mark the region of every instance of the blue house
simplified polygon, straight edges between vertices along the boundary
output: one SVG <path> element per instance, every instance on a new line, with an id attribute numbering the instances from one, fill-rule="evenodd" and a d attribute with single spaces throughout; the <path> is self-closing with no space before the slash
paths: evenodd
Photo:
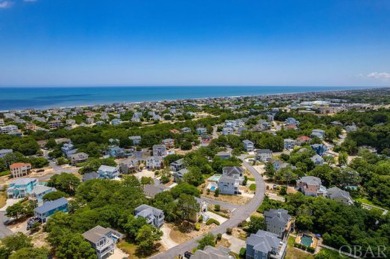
<path id="1" fill-rule="evenodd" d="M 323 144 L 315 144 L 311 145 L 311 148 L 315 151 L 317 155 L 321 156 L 329 149 Z"/>
<path id="2" fill-rule="evenodd" d="M 32 178 L 20 178 L 11 182 L 7 190 L 7 197 L 10 198 L 22 198 L 26 197 L 30 194 L 31 194 L 33 190 L 38 183 L 38 179 Z"/>
<path id="3" fill-rule="evenodd" d="M 41 206 L 37 207 L 34 211 L 34 212 L 35 217 L 42 223 L 46 222 L 47 218 L 51 216 L 56 212 L 58 211 L 67 212 L 68 210 L 68 201 L 64 198 L 63 197 L 56 200 L 46 202 Z"/>

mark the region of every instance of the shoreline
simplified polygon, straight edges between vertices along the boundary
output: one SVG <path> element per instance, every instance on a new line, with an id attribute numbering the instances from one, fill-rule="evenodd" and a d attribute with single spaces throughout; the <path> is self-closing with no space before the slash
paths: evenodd
<path id="1" fill-rule="evenodd" d="M 53 109 L 65 109 L 84 108 L 96 106 L 107 106 L 119 104 L 122 105 L 126 105 L 148 103 L 174 102 L 178 102 L 186 100 L 191 101 L 196 101 L 212 99 L 225 99 L 244 98 L 248 97 L 257 98 L 265 98 L 275 96 L 301 95 L 304 94 L 318 94 L 340 92 L 358 91 L 377 90 L 390 88 L 390 87 L 376 87 L 372 88 L 358 87 L 354 87 L 356 88 L 340 89 L 314 90 L 309 91 L 283 92 L 263 94 L 253 94 L 233 95 L 221 96 L 199 97 L 192 97 L 181 98 L 153 100 L 127 101 L 111 101 L 94 103 L 88 104 L 72 105 L 68 105 L 62 106 L 54 105 L 44 106 L 36 108 L 27 108 L 5 109 L 0 110 L 0 113 L 8 112 L 13 111 L 36 110 L 41 111 Z M 83 88 L 88 88 L 92 89 L 94 87 L 68 87 L 72 89 Z M 34 89 L 47 89 L 50 87 L 38 87 Z M 114 88 L 132 88 L 132 86 L 127 87 L 111 87 Z M 7 88 L 10 89 L 22 89 L 18 87 L 13 88 Z M 53 87 L 50 89 L 61 89 L 62 87 L 57 88 Z M 236 88 L 233 86 L 225 86 L 231 88 Z M 29 87 L 23 87 L 23 89 L 27 88 Z M 221 86 L 214 86 L 217 87 L 223 87 Z"/>

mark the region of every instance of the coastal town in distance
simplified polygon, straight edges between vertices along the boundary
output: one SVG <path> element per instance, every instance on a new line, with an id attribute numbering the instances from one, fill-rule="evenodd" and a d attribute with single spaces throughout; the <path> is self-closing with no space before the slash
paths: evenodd
<path id="1" fill-rule="evenodd" d="M 258 259 L 280 259 L 389 258 L 390 252 L 390 87 L 367 89 L 250 96 L 226 97 L 145 102 L 122 102 L 110 104 L 38 109 L 0 110 L 0 258 L 31 258 L 35 259 L 54 258 L 121 259 L 125 258 Z"/>

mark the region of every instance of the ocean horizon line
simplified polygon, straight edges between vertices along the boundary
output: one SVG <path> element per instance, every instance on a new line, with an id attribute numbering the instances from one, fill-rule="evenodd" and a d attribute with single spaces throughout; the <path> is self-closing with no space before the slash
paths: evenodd
<path id="1" fill-rule="evenodd" d="M 158 87 L 149 86 L 151 87 L 31 87 L 17 88 L 13 87 L 5 88 L 1 88 L 0 103 L 0 111 L 15 110 L 34 109 L 66 108 L 99 105 L 108 105 L 116 103 L 133 103 L 152 102 L 205 99 L 210 98 L 224 98 L 273 95 L 293 94 L 340 91 L 367 90 L 377 89 L 380 87 L 323 87 L 287 86 L 252 87 L 254 86 L 240 87 L 229 86 L 221 87 L 180 87 L 176 86 Z"/>

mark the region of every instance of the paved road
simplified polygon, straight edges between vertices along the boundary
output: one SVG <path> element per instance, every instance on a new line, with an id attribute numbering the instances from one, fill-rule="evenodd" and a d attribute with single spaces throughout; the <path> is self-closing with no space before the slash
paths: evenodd
<path id="1" fill-rule="evenodd" d="M 243 160 L 243 162 L 243 166 L 252 173 L 256 183 L 256 191 L 255 195 L 246 205 L 238 207 L 232 214 L 231 218 L 219 226 L 215 228 L 210 232 L 215 235 L 219 233 L 226 233 L 226 229 L 235 227 L 241 222 L 247 219 L 252 213 L 256 211 L 261 204 L 264 198 L 265 190 L 265 184 L 263 179 L 259 173 L 250 164 L 245 161 L 243 155 L 239 158 Z M 197 242 L 202 236 L 193 239 L 181 244 L 174 247 L 162 253 L 156 255 L 150 258 L 159 259 L 173 258 L 180 254 L 184 254 L 185 251 L 190 251 L 197 246 Z"/>
<path id="2" fill-rule="evenodd" d="M 3 224 L 3 223 L 5 216 L 5 211 L 0 211 L 0 239 L 13 234 L 13 233 L 8 227 Z"/>
<path id="3" fill-rule="evenodd" d="M 62 168 L 62 166 L 58 166 L 55 162 L 51 161 L 50 160 L 49 166 L 53 169 L 53 173 L 48 174 L 43 176 L 37 177 L 38 178 L 40 182 L 49 180 L 51 176 L 52 176 L 55 174 L 59 174 L 63 172 L 68 173 L 74 173 L 78 171 L 78 169 L 72 168 Z"/>

